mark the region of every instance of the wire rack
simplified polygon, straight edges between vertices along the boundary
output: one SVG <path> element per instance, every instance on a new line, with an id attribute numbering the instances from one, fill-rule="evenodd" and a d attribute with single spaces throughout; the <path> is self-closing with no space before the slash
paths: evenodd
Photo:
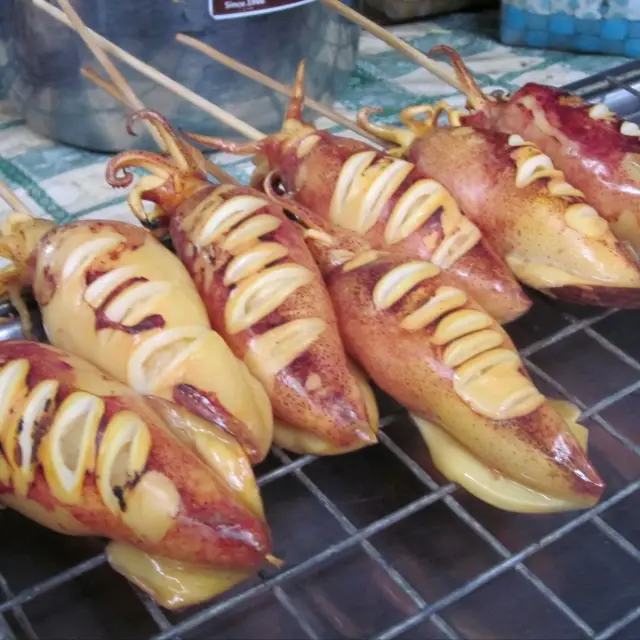
<path id="1" fill-rule="evenodd" d="M 527 316 L 508 327 L 539 387 L 549 395 L 569 399 L 583 409 L 583 421 L 590 429 L 589 456 L 608 484 L 603 500 L 589 511 L 539 516 L 510 514 L 488 507 L 444 479 L 431 465 L 427 450 L 405 412 L 386 397 L 379 397 L 384 429 L 378 446 L 347 456 L 332 458 L 297 457 L 275 449 L 257 472 L 275 542 L 275 553 L 287 562 L 283 570 L 268 569 L 209 604 L 182 612 L 166 612 L 107 566 L 101 540 L 61 537 L 7 510 L 0 513 L 0 639 L 205 638 L 374 638 L 381 640 L 484 638 L 594 638 L 599 640 L 640 637 L 640 535 L 637 514 L 640 508 L 640 432 L 634 420 L 640 413 L 640 341 L 636 337 L 637 313 L 576 307 L 533 296 L 537 302 Z M 640 115 L 640 99 L 633 82 L 640 81 L 640 63 L 632 63 L 571 86 L 577 93 L 604 101 L 627 117 Z"/>

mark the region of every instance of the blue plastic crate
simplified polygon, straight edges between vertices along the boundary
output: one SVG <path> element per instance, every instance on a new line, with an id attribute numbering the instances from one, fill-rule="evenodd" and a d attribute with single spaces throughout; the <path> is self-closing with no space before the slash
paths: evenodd
<path id="1" fill-rule="evenodd" d="M 504 44 L 617 55 L 640 58 L 640 0 L 502 0 L 501 40 Z"/>

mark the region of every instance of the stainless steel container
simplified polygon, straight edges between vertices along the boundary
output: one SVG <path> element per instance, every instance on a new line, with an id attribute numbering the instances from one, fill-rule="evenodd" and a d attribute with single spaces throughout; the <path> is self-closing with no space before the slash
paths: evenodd
<path id="1" fill-rule="evenodd" d="M 256 69 L 287 84 L 291 84 L 298 61 L 307 58 L 307 89 L 310 96 L 329 104 L 345 84 L 356 63 L 359 29 L 315 2 L 269 14 L 215 21 L 209 13 L 209 0 L 73 0 L 74 5 L 88 26 L 139 58 L 261 130 L 273 131 L 280 125 L 285 99 L 175 41 L 174 36 L 180 32 L 191 35 Z M 146 135 L 131 139 L 123 127 L 123 108 L 100 89 L 93 86 L 78 73 L 83 64 L 97 64 L 79 36 L 33 6 L 29 0 L 0 0 L 0 22 L 7 63 L 0 75 L 5 95 L 35 131 L 64 143 L 102 152 L 113 152 L 141 145 L 152 147 L 153 143 Z M 214 135 L 233 136 L 231 131 L 169 91 L 120 64 L 120 68 L 144 104 L 163 113 L 178 126 Z"/>

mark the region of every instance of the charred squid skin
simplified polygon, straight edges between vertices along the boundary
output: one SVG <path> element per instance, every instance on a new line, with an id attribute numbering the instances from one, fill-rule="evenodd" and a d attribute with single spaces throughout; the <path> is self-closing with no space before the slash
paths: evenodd
<path id="1" fill-rule="evenodd" d="M 152 121 L 173 144 L 176 155 L 171 161 L 176 167 L 167 175 L 165 158 L 158 157 L 158 169 L 154 169 L 151 155 L 145 154 L 140 161 L 153 175 L 141 179 L 129 201 L 135 213 L 140 212 L 142 200 L 154 202 L 159 208 L 159 214 L 167 224 L 176 252 L 192 277 L 208 311 L 211 323 L 259 381 L 270 396 L 276 419 L 275 442 L 285 448 L 299 453 L 338 454 L 376 443 L 378 416 L 369 385 L 352 372 L 340 338 L 334 313 L 320 273 L 296 225 L 288 219 L 282 209 L 256 190 L 227 184 L 214 186 L 195 171 L 197 152 L 179 137 L 168 122 L 154 117 Z M 129 155 L 114 158 L 109 175 L 128 171 L 137 161 Z M 189 402 L 190 409 L 201 415 L 214 409 L 211 401 Z M 185 402 L 190 400 L 193 390 L 184 386 L 176 391 Z"/>
<path id="2" fill-rule="evenodd" d="M 621 119 L 604 104 L 590 104 L 580 97 L 556 88 L 529 82 L 509 97 L 487 96 L 482 92 L 457 53 L 450 48 L 440 46 L 429 53 L 447 55 L 454 65 L 468 99 L 471 112 L 461 116 L 461 123 L 477 128 L 518 135 L 540 148 L 565 175 L 569 183 L 583 192 L 588 203 L 597 209 L 610 224 L 613 232 L 619 240 L 629 244 L 636 254 L 640 254 L 640 129 L 635 123 Z"/>
<path id="3" fill-rule="evenodd" d="M 218 409 L 216 415 L 203 416 L 236 435 L 256 464 L 266 456 L 272 440 L 272 416 L 268 398 L 264 390 L 211 327 L 204 306 L 190 277 L 178 258 L 140 227 L 114 221 L 80 221 L 65 225 L 44 227 L 41 221 L 27 217 L 5 227 L 2 242 L 20 249 L 28 258 L 21 265 L 17 249 L 12 258 L 26 273 L 42 313 L 45 330 L 51 343 L 88 360 L 110 375 L 142 394 L 155 394 L 167 399 L 181 401 L 180 385 L 187 385 L 192 392 Z"/>
<path id="4" fill-rule="evenodd" d="M 150 405 L 124 385 L 113 380 L 88 363 L 51 346 L 24 341 L 9 341 L 0 343 L 0 501 L 49 528 L 69 535 L 100 536 L 123 542 L 147 553 L 211 569 L 256 570 L 272 547 L 269 532 L 264 520 L 236 497 L 222 469 L 208 466 L 200 456 L 176 439 L 168 425 Z"/>
<path id="5" fill-rule="evenodd" d="M 309 233 L 308 241 L 325 276 L 344 337 L 352 355 L 382 389 L 414 413 L 435 422 L 489 468 L 536 491 L 557 497 L 565 509 L 585 507 L 596 503 L 605 487 L 567 424 L 533 385 L 516 351 L 504 330 L 438 267 L 425 261 L 407 261 L 388 252 L 354 248 L 325 234 Z"/>

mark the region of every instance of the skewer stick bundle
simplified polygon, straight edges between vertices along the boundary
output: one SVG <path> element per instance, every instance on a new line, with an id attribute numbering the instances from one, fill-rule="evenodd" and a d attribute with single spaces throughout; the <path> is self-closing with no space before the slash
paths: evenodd
<path id="1" fill-rule="evenodd" d="M 104 53 L 109 53 L 150 79 L 199 108 L 219 122 L 250 139 L 258 140 L 264 137 L 263 133 L 245 122 L 142 61 L 84 25 L 78 15 L 74 12 L 77 19 L 73 20 L 61 10 L 54 7 L 45 0 L 31 0 L 36 7 L 45 12 L 60 23 L 77 30 L 109 74 L 113 82 L 107 90 L 99 75 L 85 68 L 82 72 L 85 77 L 109 92 L 111 96 L 133 109 L 138 110 L 144 107 L 131 88 Z M 197 49 L 212 58 L 246 76 L 284 95 L 291 96 L 291 90 L 284 85 L 193 38 L 179 33 L 176 39 L 187 46 Z M 304 102 L 319 113 L 339 124 L 383 146 L 384 144 L 347 117 L 317 101 L 307 98 Z M 68 5 L 68 0 L 60 0 L 63 6 Z M 215 177 L 220 177 L 217 166 L 216 173 L 212 172 Z M 76 29 L 77 25 L 82 25 L 82 31 Z M 428 63 L 439 65 L 427 59 Z"/>
<path id="2" fill-rule="evenodd" d="M 217 106 L 173 79 L 157 70 L 93 31 L 87 28 L 87 32 L 91 35 L 95 42 L 101 49 L 118 58 L 129 66 L 207 113 L 233 130 L 247 137 L 254 138 L 260 134 L 256 129 L 222 108 Z M 45 12 L 60 23 L 72 28 L 72 23 L 62 10 L 58 9 L 50 4 L 45 0 L 31 0 L 36 7 Z"/>
<path id="3" fill-rule="evenodd" d="M 144 104 L 140 100 L 122 75 L 112 62 L 108 56 L 100 47 L 92 34 L 68 0 L 56 0 L 65 13 L 72 27 L 80 36 L 90 50 L 106 71 L 121 96 L 123 103 L 135 110 L 140 110 L 144 108 Z M 163 148 L 163 143 L 161 138 L 158 134 L 152 127 L 148 126 L 147 129 L 161 149 Z"/>
<path id="4" fill-rule="evenodd" d="M 175 40 L 198 51 L 229 68 L 263 85 L 284 96 L 291 97 L 293 91 L 289 87 L 242 63 L 195 38 L 184 34 L 178 34 Z M 311 98 L 305 97 L 304 104 L 320 114 L 374 142 L 380 145 L 380 140 L 362 128 L 355 122 L 331 108 Z"/>
<path id="5" fill-rule="evenodd" d="M 88 67 L 81 70 L 82 75 L 99 86 L 115 99 L 134 111 L 143 110 L 145 106 L 135 93 L 129 84 L 101 47 L 98 36 L 86 26 L 68 0 L 58 0 L 58 4 L 63 8 L 70 25 L 81 36 L 85 43 L 103 67 L 111 79 L 113 84 L 106 81 L 96 72 Z M 236 180 L 213 163 L 207 160 L 206 162 L 208 171 L 217 179 L 226 182 L 237 184 Z M 145 122 L 148 130 L 161 149 L 165 150 L 162 138 L 154 128 Z"/>
<path id="6" fill-rule="evenodd" d="M 82 67 L 81 75 L 101 88 L 112 97 L 123 104 L 125 106 L 129 106 L 126 100 L 117 87 L 105 79 L 93 69 L 89 67 Z M 205 159 L 207 171 L 214 177 L 224 183 L 239 184 L 237 180 L 223 170 L 218 165 L 207 159 Z"/>

